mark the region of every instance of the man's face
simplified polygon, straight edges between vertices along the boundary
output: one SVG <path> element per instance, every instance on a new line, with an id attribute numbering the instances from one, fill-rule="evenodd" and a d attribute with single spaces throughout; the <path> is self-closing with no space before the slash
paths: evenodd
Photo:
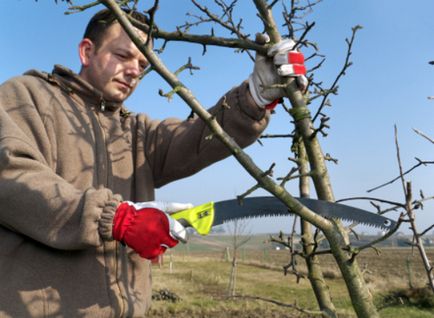
<path id="1" fill-rule="evenodd" d="M 97 48 L 94 43 L 88 39 L 84 39 L 80 44 L 80 56 L 82 63 L 82 67 L 80 76 L 90 83 L 94 87 L 102 92 L 105 100 L 113 102 L 122 102 L 129 97 L 136 87 L 144 70 L 148 65 L 147 60 L 137 48 L 124 31 L 119 23 L 115 23 L 106 30 L 99 46 Z M 139 31 L 139 34 L 145 38 L 147 36 Z"/>

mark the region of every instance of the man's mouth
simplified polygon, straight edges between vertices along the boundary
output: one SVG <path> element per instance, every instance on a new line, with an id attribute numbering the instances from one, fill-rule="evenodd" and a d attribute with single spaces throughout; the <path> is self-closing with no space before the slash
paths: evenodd
<path id="1" fill-rule="evenodd" d="M 115 82 L 121 85 L 121 87 L 125 88 L 123 89 L 127 89 L 131 90 L 133 88 L 133 84 L 135 83 L 128 83 L 124 81 L 115 79 Z"/>

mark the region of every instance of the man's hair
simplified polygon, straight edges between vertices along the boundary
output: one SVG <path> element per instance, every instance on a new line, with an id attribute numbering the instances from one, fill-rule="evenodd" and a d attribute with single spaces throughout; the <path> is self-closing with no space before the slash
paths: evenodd
<path id="1" fill-rule="evenodd" d="M 108 9 L 103 9 L 95 14 L 91 19 L 86 27 L 85 32 L 83 38 L 87 38 L 91 40 L 95 44 L 97 48 L 99 47 L 103 38 L 104 34 L 109 27 L 116 21 L 115 15 Z M 147 17 L 143 14 L 137 11 L 123 8 L 122 10 L 133 18 L 145 24 L 149 25 L 149 21 Z"/>

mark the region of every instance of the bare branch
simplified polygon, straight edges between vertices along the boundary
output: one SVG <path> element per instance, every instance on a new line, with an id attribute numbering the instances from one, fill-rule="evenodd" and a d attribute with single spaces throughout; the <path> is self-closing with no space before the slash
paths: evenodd
<path id="1" fill-rule="evenodd" d="M 208 45 L 241 49 L 246 50 L 253 50 L 261 53 L 262 54 L 266 54 L 267 48 L 262 45 L 258 44 L 251 40 L 247 38 L 243 39 L 236 38 L 232 38 L 218 37 L 213 34 L 207 35 L 203 35 L 191 34 L 184 32 L 179 28 L 173 32 L 168 32 L 163 30 L 156 26 L 152 33 L 152 37 L 159 39 L 163 39 L 167 42 L 171 41 L 180 42 L 184 42 L 195 43 L 203 46 Z M 134 19 L 130 18 L 132 24 L 137 28 L 148 34 L 149 34 L 150 30 L 148 25 Z"/>
<path id="2" fill-rule="evenodd" d="M 229 6 L 222 1 L 215 0 L 216 4 L 222 8 L 223 14 L 221 18 L 210 12 L 206 7 L 202 6 L 196 1 L 192 0 L 193 3 L 197 8 L 208 16 L 210 22 L 214 22 L 220 25 L 224 28 L 228 30 L 233 34 L 236 34 L 239 39 L 242 40 L 248 39 L 249 35 L 244 34 L 241 32 L 242 26 L 242 19 L 237 23 L 235 23 L 233 17 L 232 12 L 236 4 L 237 0 L 233 1 Z M 248 50 L 246 50 L 247 53 L 252 61 L 254 58 Z M 226 16 L 228 21 L 223 21 L 222 18 Z"/>
<path id="3" fill-rule="evenodd" d="M 249 195 L 255 191 L 261 188 L 261 185 L 258 183 L 246 191 L 242 194 L 237 196 L 237 200 L 242 204 L 242 200 Z M 275 163 L 273 163 L 268 170 L 262 173 L 263 178 L 264 177 L 268 176 L 272 176 L 274 167 L 275 167 Z"/>
<path id="4" fill-rule="evenodd" d="M 304 19 L 305 16 L 311 12 L 313 7 L 317 4 L 323 0 L 319 0 L 315 1 L 307 1 L 307 6 L 302 6 L 296 1 L 291 1 L 291 6 L 289 10 L 283 1 L 283 9 L 284 7 L 283 16 L 286 25 L 288 29 L 289 37 L 294 39 L 294 34 L 296 30 L 294 29 L 294 25 L 300 25 L 301 23 L 297 21 Z M 297 14 L 301 13 L 301 15 Z"/>
<path id="5" fill-rule="evenodd" d="M 168 99 L 168 101 L 170 101 L 172 100 L 174 95 L 178 93 L 181 88 L 181 86 L 177 86 L 167 93 L 163 93 L 165 92 L 161 89 L 158 90 L 159 95 Z"/>
<path id="6" fill-rule="evenodd" d="M 312 138 L 316 136 L 318 134 L 316 133 L 321 133 L 323 137 L 326 137 L 328 135 L 325 131 L 325 129 L 329 129 L 330 127 L 328 124 L 329 119 L 330 121 L 330 117 L 324 116 L 322 116 L 320 122 L 320 127 L 315 129 L 312 135 Z"/>
<path id="7" fill-rule="evenodd" d="M 357 254 L 363 250 L 368 248 L 372 248 L 377 244 L 383 241 L 384 241 L 393 235 L 398 230 L 400 226 L 404 221 L 404 214 L 401 214 L 400 218 L 399 218 L 395 227 L 386 233 L 382 236 L 372 241 L 353 250 L 353 252 Z"/>
<path id="8" fill-rule="evenodd" d="M 402 175 L 404 176 L 408 174 L 417 168 L 423 165 L 425 166 L 429 164 L 434 164 L 434 161 L 421 161 L 420 159 L 416 158 L 415 159 L 419 162 L 411 168 L 404 172 L 403 173 Z M 366 191 L 369 193 L 391 184 L 398 180 L 400 180 L 401 176 L 398 176 L 393 179 L 385 183 L 375 187 L 368 190 Z"/>
<path id="9" fill-rule="evenodd" d="M 94 7 L 101 4 L 101 1 L 98 0 L 85 5 L 80 6 L 76 6 L 72 5 L 68 7 L 68 11 L 65 12 L 65 15 L 75 14 L 76 13 L 84 11 L 87 9 Z M 69 1 L 68 3 L 70 3 Z"/>
<path id="10" fill-rule="evenodd" d="M 293 138 L 294 136 L 294 134 L 263 134 L 259 137 L 262 139 L 273 138 Z"/>
<path id="11" fill-rule="evenodd" d="M 403 208 L 405 208 L 405 204 L 404 204 L 394 201 L 387 200 L 379 198 L 371 197 L 353 197 L 349 198 L 345 198 L 337 200 L 336 201 L 337 203 L 340 202 L 355 200 L 364 200 L 375 201 L 392 205 Z"/>
<path id="12" fill-rule="evenodd" d="M 338 164 L 338 159 L 331 157 L 331 155 L 327 153 L 326 153 L 324 157 L 324 160 L 333 162 L 334 164 Z"/>
<path id="13" fill-rule="evenodd" d="M 159 0 L 153 0 L 155 1 L 154 4 L 147 12 L 148 13 L 150 18 L 149 21 L 149 31 L 147 34 L 146 45 L 149 45 L 150 42 L 152 37 L 151 36 L 155 27 L 155 15 L 158 9 L 159 4 Z"/>
<path id="14" fill-rule="evenodd" d="M 433 139 L 429 137 L 425 134 L 419 130 L 418 129 L 414 129 L 413 127 L 413 129 L 415 132 L 429 141 L 434 144 L 434 139 Z"/>
<path id="15" fill-rule="evenodd" d="M 331 86 L 327 91 L 327 93 L 323 96 L 323 100 L 318 109 L 316 114 L 313 117 L 312 121 L 315 121 L 324 107 L 328 98 L 328 97 L 331 92 L 335 92 L 335 89 L 337 89 L 337 85 L 340 79 L 345 75 L 347 70 L 352 64 L 353 63 L 349 60 L 352 54 L 352 48 L 354 41 L 356 33 L 359 30 L 363 28 L 359 25 L 358 25 L 352 28 L 352 35 L 350 39 L 351 40 L 346 39 L 347 47 L 348 45 L 347 54 L 344 63 L 344 64 L 340 72 Z"/>
<path id="16" fill-rule="evenodd" d="M 434 224 L 433 224 L 419 234 L 420 237 L 424 236 L 424 235 L 434 228 Z"/>
<path id="17" fill-rule="evenodd" d="M 310 177 L 311 175 L 310 173 L 293 175 L 295 174 L 294 173 L 298 171 L 299 169 L 295 167 L 291 169 L 285 177 L 277 178 L 277 180 L 281 181 L 281 184 L 280 184 L 283 188 L 288 181 L 301 178 L 304 177 Z"/>

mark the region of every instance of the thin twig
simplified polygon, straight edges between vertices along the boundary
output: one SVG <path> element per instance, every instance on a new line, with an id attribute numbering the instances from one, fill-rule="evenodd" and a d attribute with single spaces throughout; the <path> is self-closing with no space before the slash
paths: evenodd
<path id="1" fill-rule="evenodd" d="M 429 137 L 425 134 L 419 130 L 418 129 L 414 129 L 413 127 L 413 129 L 415 132 L 429 141 L 434 144 L 434 139 L 433 139 Z"/>
<path id="2" fill-rule="evenodd" d="M 433 224 L 419 234 L 420 237 L 421 235 L 421 237 L 425 235 L 427 233 L 432 229 L 434 228 L 434 224 Z"/>
<path id="3" fill-rule="evenodd" d="M 432 272 L 432 268 L 433 268 L 427 255 L 422 241 L 421 236 L 418 232 L 415 220 L 417 220 L 413 209 L 412 200 L 412 191 L 411 182 L 406 182 L 403 175 L 402 162 L 401 162 L 399 145 L 398 143 L 397 128 L 395 124 L 395 140 L 397 152 L 397 158 L 399 166 L 400 177 L 402 184 L 406 202 L 406 214 L 409 220 L 410 228 L 413 233 L 413 244 L 418 250 L 424 266 L 427 276 L 428 284 L 434 293 L 434 276 Z"/>
<path id="4" fill-rule="evenodd" d="M 75 6 L 73 5 L 68 7 L 68 11 L 65 12 L 65 15 L 75 14 L 76 13 L 84 11 L 88 9 L 96 6 L 101 4 L 101 1 L 95 1 L 88 4 L 80 6 Z"/>
<path id="5" fill-rule="evenodd" d="M 387 200 L 379 198 L 371 197 L 367 197 L 361 196 L 363 197 L 357 197 L 345 198 L 337 200 L 336 199 L 336 203 L 339 203 L 347 201 L 358 200 L 364 200 L 375 201 L 392 205 L 403 208 L 405 208 L 405 204 L 404 204 L 394 201 Z"/>
<path id="6" fill-rule="evenodd" d="M 418 162 L 418 163 L 409 169 L 407 171 L 403 172 L 403 176 L 407 175 L 408 174 L 419 167 L 423 165 L 425 166 L 429 164 L 434 164 L 434 161 L 421 161 L 420 159 L 416 158 L 415 158 Z M 366 191 L 369 193 L 391 184 L 395 182 L 396 181 L 401 179 L 401 176 L 398 176 L 387 182 L 375 187 L 368 190 Z"/>
<path id="7" fill-rule="evenodd" d="M 356 32 L 362 28 L 360 25 L 358 25 L 352 28 L 352 35 L 350 39 L 351 40 L 346 39 L 347 47 L 348 45 L 347 53 L 344 64 L 341 70 L 333 83 L 324 96 L 321 104 L 318 109 L 316 114 L 313 117 L 312 121 L 315 121 L 317 117 L 318 117 L 326 103 L 329 94 L 337 89 L 337 85 L 341 77 L 345 75 L 347 70 L 352 64 L 353 63 L 349 60 L 352 54 L 352 48 L 354 41 L 356 33 Z"/>
<path id="8" fill-rule="evenodd" d="M 260 136 L 261 139 L 272 138 L 293 138 L 294 136 L 294 134 L 264 134 Z"/>
<path id="9" fill-rule="evenodd" d="M 373 248 L 374 246 L 375 245 L 383 241 L 384 241 L 393 235 L 398 230 L 400 226 L 404 221 L 404 216 L 405 215 L 401 214 L 400 218 L 399 218 L 395 227 L 386 233 L 382 236 L 364 245 L 358 247 L 355 249 L 359 252 L 365 249 L 369 248 Z"/>

